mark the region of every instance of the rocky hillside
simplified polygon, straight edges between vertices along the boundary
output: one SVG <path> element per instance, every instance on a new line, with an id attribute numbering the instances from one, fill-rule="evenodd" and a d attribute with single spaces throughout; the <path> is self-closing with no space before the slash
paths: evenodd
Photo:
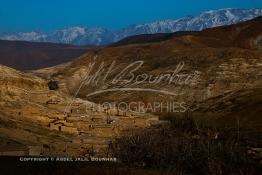
<path id="1" fill-rule="evenodd" d="M 1 84 L 0 97 L 0 102 L 1 106 L 0 111 L 0 140 L 2 141 L 6 139 L 9 140 L 13 140 L 21 144 L 26 145 L 34 145 L 45 144 L 49 145 L 53 142 L 62 143 L 70 138 L 62 134 L 59 135 L 58 133 L 48 131 L 47 126 L 49 120 L 48 116 L 52 115 L 56 111 L 50 109 L 46 106 L 45 102 L 50 98 L 67 99 L 67 96 L 58 92 L 50 92 L 46 81 L 38 77 L 28 74 L 26 74 L 4 66 L 0 66 L 0 80 Z M 10 149 L 17 149 L 15 147 Z"/>
<path id="2" fill-rule="evenodd" d="M 78 95 L 85 99 L 89 93 L 88 99 L 96 101 L 109 101 L 113 100 L 126 101 L 141 101 L 148 102 L 158 100 L 169 100 L 182 101 L 186 102 L 189 106 L 195 102 L 200 101 L 229 92 L 245 88 L 250 88 L 261 86 L 261 30 L 261 17 L 257 19 L 234 25 L 205 30 L 199 33 L 189 34 L 174 37 L 160 42 L 136 44 L 132 44 L 115 47 L 110 47 L 99 49 L 86 54 L 66 65 L 55 68 L 36 71 L 38 74 L 44 77 L 51 77 L 57 79 L 63 86 L 65 91 L 73 93 L 80 87 L 81 81 L 85 82 L 81 87 Z M 107 91 L 93 94 L 100 90 L 111 90 L 116 88 L 138 88 L 160 90 L 157 92 L 151 92 L 111 91 Z M 170 92 L 177 95 L 171 95 L 162 94 L 162 90 Z M 94 63 L 93 68 L 87 67 Z M 170 84 L 170 77 L 173 77 L 172 81 Z M 86 77 L 87 72 L 91 73 Z M 156 80 L 152 84 L 152 80 Z"/>
<path id="3" fill-rule="evenodd" d="M 99 156 L 104 157 L 109 154 L 107 147 L 114 138 L 120 135 L 121 131 L 131 127 L 146 127 L 159 121 L 157 117 L 149 114 L 134 114 L 130 112 L 120 112 L 114 109 L 108 111 L 102 106 L 93 103 L 89 101 L 73 97 L 66 93 L 62 92 L 60 88 L 55 81 L 43 79 L 29 73 L 24 73 L 4 66 L 0 66 L 0 127 L 0 156 L 9 156 L 13 155 L 20 156 L 60 155 L 81 156 Z"/>
<path id="4" fill-rule="evenodd" d="M 261 86 L 257 87 L 259 88 L 243 89 L 236 91 L 231 91 L 212 98 L 210 98 L 202 102 L 191 107 L 191 111 L 193 116 L 199 118 L 211 119 L 216 122 L 216 124 L 224 125 L 229 126 L 237 126 L 241 128 L 253 128 L 261 132 L 262 121 L 260 115 L 262 111 L 261 107 L 262 99 L 262 90 Z"/>

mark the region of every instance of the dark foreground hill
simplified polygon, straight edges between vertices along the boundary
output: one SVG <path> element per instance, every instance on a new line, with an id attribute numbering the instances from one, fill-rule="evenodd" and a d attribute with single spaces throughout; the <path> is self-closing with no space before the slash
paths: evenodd
<path id="1" fill-rule="evenodd" d="M 0 64 L 1 64 L 21 70 L 29 70 L 43 68 L 52 66 L 70 61 L 74 58 L 78 57 L 93 47 L 89 46 L 84 46 L 80 47 L 69 45 L 61 44 L 43 43 L 39 43 L 19 41 L 10 41 L 0 40 Z"/>

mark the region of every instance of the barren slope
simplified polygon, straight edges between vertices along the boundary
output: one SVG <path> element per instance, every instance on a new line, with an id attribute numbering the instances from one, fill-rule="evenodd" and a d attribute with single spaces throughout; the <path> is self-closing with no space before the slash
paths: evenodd
<path id="1" fill-rule="evenodd" d="M 143 101 L 147 102 L 159 100 L 167 100 L 185 101 L 189 106 L 195 102 L 200 101 L 232 91 L 246 88 L 261 87 L 262 63 L 261 38 L 262 34 L 261 31 L 262 21 L 260 17 L 253 20 L 234 25 L 205 30 L 197 34 L 177 36 L 165 41 L 153 43 L 134 44 L 98 49 L 86 54 L 66 65 L 50 69 L 40 70 L 36 72 L 43 77 L 54 78 L 58 80 L 66 92 L 74 93 L 76 92 L 87 73 L 91 70 L 90 75 L 94 76 L 98 74 L 96 78 L 97 84 L 93 83 L 85 84 L 80 90 L 79 97 L 86 98 L 86 95 L 99 90 L 119 88 L 152 88 L 158 90 L 163 90 L 178 94 L 177 96 L 164 95 L 159 93 L 143 92 L 131 92 L 123 91 L 102 93 L 88 97 L 89 100 L 100 101 L 111 101 L 115 100 L 122 101 Z M 177 68 L 180 64 L 184 65 L 180 71 L 175 73 L 175 77 L 174 82 L 168 84 L 167 77 L 155 83 L 149 83 L 148 79 L 144 79 L 142 74 L 152 75 L 155 78 L 167 74 L 171 75 Z M 136 68 L 138 64 L 132 66 L 125 69 L 128 65 L 141 60 L 144 64 L 132 73 L 139 79 L 127 83 L 125 80 L 130 80 L 130 71 Z M 125 70 L 122 79 L 116 83 L 111 81 L 123 70 Z M 112 69 L 106 78 L 104 83 L 103 79 L 113 62 Z M 93 63 L 95 63 L 92 69 L 87 66 Z M 189 81 L 185 82 L 187 76 Z"/>

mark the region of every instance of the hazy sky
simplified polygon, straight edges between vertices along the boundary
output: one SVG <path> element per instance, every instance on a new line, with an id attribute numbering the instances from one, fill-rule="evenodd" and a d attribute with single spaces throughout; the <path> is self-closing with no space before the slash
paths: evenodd
<path id="1" fill-rule="evenodd" d="M 76 25 L 94 27 L 102 27 L 114 30 L 132 24 L 148 22 L 161 19 L 174 19 L 189 15 L 197 15 L 203 11 L 224 8 L 262 8 L 262 0 L 0 0 L 0 32 L 31 31 L 49 31 L 54 30 L 68 26 L 72 26 Z"/>

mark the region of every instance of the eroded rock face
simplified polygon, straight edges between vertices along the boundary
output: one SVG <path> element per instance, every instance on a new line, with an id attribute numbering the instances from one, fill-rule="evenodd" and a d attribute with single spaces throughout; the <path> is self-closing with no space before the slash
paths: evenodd
<path id="1" fill-rule="evenodd" d="M 35 76 L 31 74 L 20 72 L 10 68 L 4 66 L 0 66 L 0 80 L 1 84 L 0 93 L 0 131 L 1 129 L 0 136 L 3 138 L 9 138 L 14 140 L 24 145 L 29 149 L 29 145 L 30 146 L 37 144 L 41 145 L 45 144 L 49 144 L 53 142 L 58 137 L 58 143 L 67 140 L 55 133 L 49 132 L 47 128 L 47 124 L 53 119 L 48 118 L 56 112 L 46 107 L 46 101 L 53 98 L 60 98 L 61 101 L 67 97 L 58 92 L 50 92 L 48 88 L 47 81 Z"/>
<path id="2" fill-rule="evenodd" d="M 5 66 L 0 66 L 0 75 L 1 89 L 0 91 L 1 95 L 1 99 L 10 99 L 23 100 L 25 97 L 27 92 L 40 91 L 46 91 L 47 87 L 46 82 L 42 79 L 35 76 L 34 76 L 17 71 L 15 69 L 9 68 Z"/>

